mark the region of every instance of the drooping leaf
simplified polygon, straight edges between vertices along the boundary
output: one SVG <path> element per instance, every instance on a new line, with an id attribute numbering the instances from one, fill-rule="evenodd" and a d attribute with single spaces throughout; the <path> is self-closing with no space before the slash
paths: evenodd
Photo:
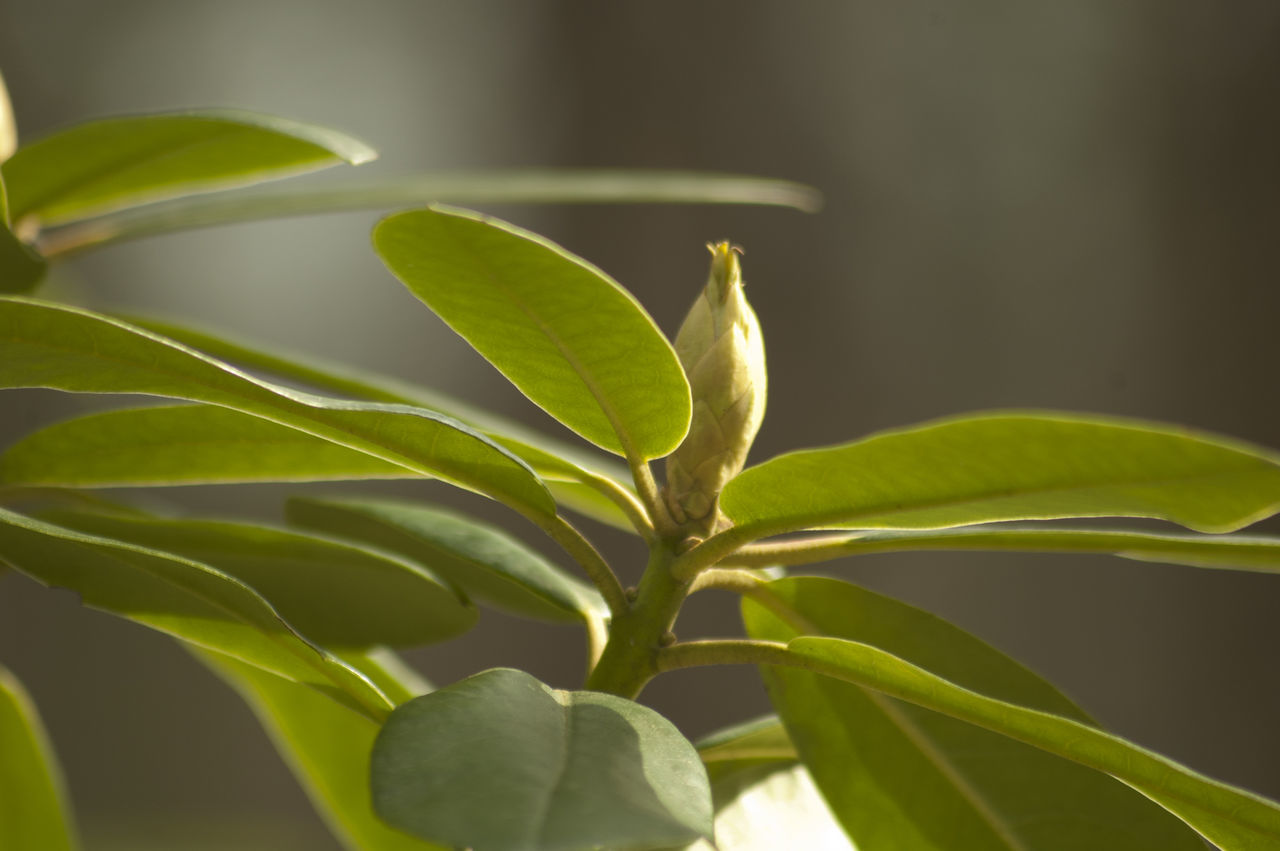
<path id="1" fill-rule="evenodd" d="M 473 599 L 522 616 L 558 622 L 577 622 L 601 616 L 607 609 L 596 589 L 576 579 L 499 529 L 445 510 L 397 500 L 366 498 L 338 498 L 320 499 L 297 497 L 288 501 L 285 515 L 292 524 L 368 544 L 426 567 L 457 586 Z"/>
<path id="2" fill-rule="evenodd" d="M 503 222 L 467 212 L 433 209 L 402 213 L 385 219 L 374 230 L 374 246 L 391 272 L 538 406 L 585 438 L 603 448 L 640 460 L 664 456 L 678 445 L 688 428 L 691 406 L 689 388 L 673 349 L 634 298 L 599 270 L 543 238 Z"/>
<path id="3" fill-rule="evenodd" d="M 46 224 L 60 223 L 185 194 L 244 185 L 339 164 L 367 162 L 377 155 L 368 146 L 339 132 L 285 119 L 239 111 L 206 111 L 109 118 L 77 125 L 23 146 L 1 167 L 9 190 L 11 216 L 15 220 L 34 213 Z"/>
<path id="4" fill-rule="evenodd" d="M 69 254 L 108 244 L 172 232 L 232 223 L 352 210 L 383 210 L 437 203 L 480 204 L 503 203 L 589 203 L 746 204 L 787 207 L 806 212 L 815 212 L 822 206 L 821 194 L 811 187 L 784 180 L 727 174 L 636 170 L 560 169 L 500 169 L 492 170 L 456 170 L 354 180 L 322 187 L 297 187 L 268 191 L 258 189 L 223 195 L 185 198 L 148 208 L 124 211 L 57 235 L 55 254 Z"/>
<path id="5" fill-rule="evenodd" d="M 249 705 L 319 813 L 344 845 L 353 851 L 426 851 L 441 848 L 389 827 L 373 813 L 368 777 L 369 758 L 379 726 L 368 718 L 324 698 L 310 690 L 220 654 L 193 649 L 195 655 L 240 694 Z M 378 667 L 375 659 L 365 658 L 365 667 Z"/>
<path id="6" fill-rule="evenodd" d="M 1120 530 L 994 525 L 927 531 L 866 532 L 809 539 L 808 546 L 797 547 L 793 543 L 765 544 L 745 557 L 735 557 L 730 561 L 749 565 L 782 563 L 795 565 L 859 554 L 929 550 L 961 550 L 1075 553 L 1105 553 L 1136 560 L 1213 568 L 1280 573 L 1280 538 L 1250 535 L 1179 535 Z"/>
<path id="7" fill-rule="evenodd" d="M 77 532 L 0 508 L 0 560 L 44 584 L 76 591 L 86 605 L 111 612 L 203 648 L 214 650 L 310 687 L 373 718 L 381 718 L 390 706 L 385 697 L 365 677 L 295 633 L 261 596 L 244 584 L 208 566 L 167 553 Z"/>
<path id="8" fill-rule="evenodd" d="M 39 849 L 43 851 L 70 851 L 78 846 L 73 825 L 65 801 L 66 796 L 60 770 L 42 723 L 30 698 L 19 682 L 7 669 L 0 667 L 0 849 Z"/>
<path id="9" fill-rule="evenodd" d="M 482 851 L 649 847 L 688 842 L 712 832 L 712 801 L 705 772 L 692 745 L 662 716 L 631 701 L 598 692 L 566 692 L 552 689 L 523 672 L 499 668 L 478 674 L 403 705 L 393 713 L 374 744 L 372 782 L 375 811 L 394 826 L 439 844 Z"/>
<path id="10" fill-rule="evenodd" d="M 43 278 L 47 265 L 44 259 L 15 235 L 11 230 L 6 191 L 2 173 L 0 173 L 0 293 L 19 293 L 28 291 Z M 4 134 L 4 114 L 3 81 L 0 79 L 0 160 L 3 160 Z"/>
<path id="11" fill-rule="evenodd" d="M 856 845 L 863 851 L 906 847 L 922 849 L 993 848 L 1038 850 L 1162 848 L 1195 850 L 1202 846 L 1194 833 L 1141 795 L 1109 777 L 1001 735 L 889 698 L 879 692 L 805 671 L 778 667 L 762 669 L 771 697 L 803 761 Z M 798 576 L 769 583 L 760 602 L 744 602 L 744 618 L 750 636 L 786 642 L 803 632 L 840 637 L 897 657 L 967 689 L 1084 724 L 1094 723 L 1050 684 L 971 635 L 930 614 L 839 580 Z"/>
<path id="12" fill-rule="evenodd" d="M 858 686 L 882 710 L 891 706 L 897 713 L 899 738 L 916 745 L 921 760 L 931 762 L 957 779 L 984 779 L 982 786 L 956 785 L 956 790 L 999 817 L 998 803 L 1021 802 L 1038 814 L 1046 807 L 1070 807 L 1052 793 L 1025 803 L 1034 784 L 1052 782 L 1059 795 L 1074 795 L 1073 789 L 1099 790 L 1081 776 L 1082 787 L 1061 782 L 1061 770 L 1020 758 L 1003 772 L 994 772 L 982 757 L 998 738 L 971 739 L 956 752 L 936 748 L 957 742 L 956 733 L 942 734 L 932 717 L 889 699 L 893 698 L 1005 736 L 1108 774 L 1156 801 L 1223 849 L 1271 848 L 1280 838 L 1280 805 L 1199 775 L 1185 767 L 1101 730 L 1074 712 L 1054 712 L 1051 687 L 1024 671 L 1021 678 L 1012 674 L 1011 662 L 985 659 L 992 667 L 957 665 L 937 639 L 947 634 L 970 651 L 982 643 L 939 621 L 930 629 L 928 620 L 906 619 L 925 634 L 907 633 L 845 611 L 831 631 L 858 635 L 861 640 L 805 635 L 790 639 L 782 656 L 804 670 Z M 880 738 L 894 729 L 887 723 L 842 734 L 836 716 L 852 704 L 854 692 L 804 687 L 804 682 L 786 679 L 789 694 L 778 702 L 796 706 L 795 714 L 778 707 L 803 758 L 839 816 L 851 815 L 833 796 L 831 780 L 818 765 L 834 770 L 818 753 L 811 753 L 802 727 L 838 737 L 851 766 L 855 758 L 870 759 L 887 746 Z M 1068 810 L 1057 819 L 1031 820 L 1015 827 L 1046 833 L 1045 842 L 1013 847 L 1050 848 L 1198 848 L 1134 810 L 1127 822 L 1113 799 L 1109 806 L 1079 811 L 1079 821 L 1067 821 Z M 800 618 L 820 617 L 833 605 L 815 598 L 833 589 L 795 579 L 772 584 L 777 596 L 764 600 L 794 624 L 788 626 L 755 604 L 744 606 L 753 635 L 793 634 Z M 926 842 L 930 824 L 899 818 L 899 833 L 887 837 L 910 844 L 913 836 L 925 843 L 914 847 L 956 847 L 956 834 Z M 1128 841 L 1067 845 L 1066 838 L 1091 828 L 1085 819 L 1096 819 L 1093 830 L 1131 831 Z M 864 788 L 857 813 L 870 805 L 874 793 L 902 782 L 908 768 L 901 765 L 874 778 L 880 786 Z M 916 810 L 934 805 L 934 799 L 920 790 L 941 791 L 935 775 L 919 774 L 913 801 Z M 802 589 L 807 600 L 799 606 L 791 605 L 800 595 L 787 590 Z M 988 821 L 1009 835 L 1013 823 Z M 865 721 L 875 716 L 863 712 L 855 717 Z M 942 669 L 941 676 L 923 667 Z"/>
<path id="13" fill-rule="evenodd" d="M 376 645 L 411 646 L 447 640 L 465 632 L 476 623 L 476 610 L 457 595 L 453 587 L 419 564 L 325 538 L 253 524 L 184 519 L 165 519 L 143 515 L 64 510 L 46 512 L 41 516 L 62 527 L 170 553 L 208 565 L 240 581 L 260 594 L 293 628 L 326 648 L 364 648 Z"/>
<path id="14" fill-rule="evenodd" d="M 844 446 L 789 453 L 744 471 L 723 490 L 720 508 L 739 527 L 731 534 L 742 540 L 810 528 L 931 529 L 994 521 L 1107 516 L 1154 517 L 1206 532 L 1230 531 L 1274 513 L 1280 506 L 1280 466 L 1274 456 L 1246 445 L 1167 426 L 1062 414 L 996 413 L 948 419 L 905 430 L 885 432 Z"/>
<path id="15" fill-rule="evenodd" d="M 192 350 L 122 322 L 71 307 L 15 297 L 0 297 L 0 387 L 45 387 L 75 392 L 138 393 L 200 401 L 243 411 L 499 499 L 529 516 L 554 516 L 556 507 L 545 487 L 526 465 L 484 436 L 445 416 L 412 407 L 330 399 L 268 384 Z"/>

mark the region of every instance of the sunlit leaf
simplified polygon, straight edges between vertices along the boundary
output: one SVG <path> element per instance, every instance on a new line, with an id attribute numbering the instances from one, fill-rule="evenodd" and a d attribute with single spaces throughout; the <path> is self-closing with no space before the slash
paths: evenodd
<path id="1" fill-rule="evenodd" d="M 751 778 L 739 773 L 713 783 L 713 792 L 716 802 L 715 831 L 716 842 L 714 846 L 703 839 L 687 847 L 691 851 L 771 851 L 788 848 L 828 851 L 856 851 L 831 813 L 804 766 L 793 763 L 785 767 L 764 771 Z"/>
<path id="2" fill-rule="evenodd" d="M 63 527 L 170 553 L 208 565 L 246 584 L 264 597 L 293 628 L 326 648 L 359 648 L 377 645 L 410 646 L 447 640 L 465 632 L 476 622 L 476 612 L 450 586 L 419 564 L 325 538 L 253 524 L 184 519 L 163 519 L 144 515 L 61 510 L 40 515 Z"/>
<path id="3" fill-rule="evenodd" d="M 489 851 L 496 849 L 642 848 L 688 842 L 712 832 L 712 804 L 706 774 L 692 745 L 661 715 L 630 701 L 604 693 L 557 691 L 522 672 L 501 668 L 479 674 L 398 707 L 381 731 L 372 751 L 374 809 L 392 825 L 442 845 Z"/>
<path id="4" fill-rule="evenodd" d="M 0 849 L 38 849 L 42 851 L 70 851 L 78 846 L 70 815 L 64 802 L 65 794 L 60 770 L 35 706 L 19 682 L 7 669 L 0 667 Z"/>
<path id="5" fill-rule="evenodd" d="M 740 540 L 811 528 L 932 529 L 993 521 L 1108 516 L 1163 518 L 1204 533 L 1230 531 L 1275 513 L 1280 506 L 1280 466 L 1274 456 L 1246 445 L 1167 426 L 1062 414 L 995 413 L 944 420 L 905 430 L 885 432 L 844 446 L 789 453 L 748 469 L 728 484 L 721 496 L 721 509 L 739 527 L 731 533 Z"/>
<path id="6" fill-rule="evenodd" d="M 47 387 L 75 392 L 134 393 L 176 397 L 228 407 L 282 424 L 425 474 L 444 479 L 502 501 L 528 515 L 554 516 L 555 504 L 544 486 L 526 465 L 482 435 L 440 414 L 405 406 L 335 400 L 268 384 L 197 352 L 128 324 L 75 308 L 14 297 L 0 297 L 0 387 Z"/>
<path id="7" fill-rule="evenodd" d="M 597 590 L 569 575 L 503 531 L 463 515 L 415 503 L 386 499 L 364 498 L 316 498 L 296 497 L 287 502 L 286 517 L 294 524 L 376 547 L 426 567 L 480 602 L 524 616 L 557 622 L 580 622 L 601 616 L 607 609 Z"/>
<path id="8" fill-rule="evenodd" d="M 338 164 L 365 162 L 377 156 L 368 146 L 336 131 L 276 117 L 226 110 L 115 117 L 77 125 L 24 145 L 3 166 L 13 220 L 36 213 L 44 224 L 63 222 L 170 197 L 254 183 Z"/>
<path id="9" fill-rule="evenodd" d="M 373 813 L 368 778 L 369 757 L 379 726 L 368 718 L 324 698 L 310 690 L 220 654 L 194 650 L 195 655 L 240 694 L 249 705 L 320 814 L 343 844 L 353 851 L 426 851 L 441 848 L 389 827 Z M 364 659 L 365 667 L 375 667 L 377 659 Z"/>
<path id="10" fill-rule="evenodd" d="M 1200 840 L 1177 820 L 1129 788 L 1104 775 L 1003 736 L 891 699 L 878 692 L 804 671 L 779 667 L 762 669 L 772 699 L 800 755 L 853 840 L 862 851 L 906 847 L 943 851 L 956 848 L 1067 849 L 1200 848 Z M 845 582 L 820 577 L 795 577 L 769 583 L 760 602 L 744 602 L 744 617 L 750 636 L 785 642 L 803 632 L 840 637 L 875 647 L 974 691 L 1092 725 L 1090 719 L 1048 683 L 983 642 L 935 616 Z"/>
<path id="11" fill-rule="evenodd" d="M 44 584 L 76 591 L 86 605 L 125 617 L 195 645 L 223 653 L 287 679 L 304 684 L 371 717 L 380 719 L 389 707 L 386 699 L 365 677 L 295 633 L 261 596 L 244 584 L 208 566 L 167 553 L 78 532 L 0 509 L 0 560 Z"/>
<path id="12" fill-rule="evenodd" d="M 541 237 L 508 224 L 472 213 L 434 209 L 397 214 L 381 222 L 374 231 L 374 246 L 390 270 L 417 296 L 539 406 L 592 443 L 632 458 L 662 457 L 677 446 L 689 427 L 691 393 L 673 349 L 635 299 L 601 271 Z"/>

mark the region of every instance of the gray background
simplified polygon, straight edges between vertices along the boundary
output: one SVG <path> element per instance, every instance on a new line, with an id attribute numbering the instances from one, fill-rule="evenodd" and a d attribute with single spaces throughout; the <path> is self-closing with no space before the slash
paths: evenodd
<path id="1" fill-rule="evenodd" d="M 1074 409 L 1170 420 L 1279 447 L 1275 385 L 1280 159 L 1280 6 L 1270 2 L 988 2 L 520 3 L 0 0 L 0 60 L 25 138 L 86 117 L 192 106 L 239 106 L 332 125 L 365 138 L 383 153 L 372 174 L 464 166 L 586 165 L 712 169 L 794 178 L 820 187 L 828 202 L 820 215 L 747 208 L 490 208 L 583 254 L 628 286 L 671 333 L 704 277 L 706 240 L 729 237 L 745 247 L 748 292 L 763 320 L 771 373 L 770 409 L 754 459 L 951 413 L 1006 405 Z M 869 557 L 835 571 L 942 613 L 1051 677 L 1112 728 L 1214 776 L 1280 797 L 1280 674 L 1272 660 L 1280 639 L 1277 579 L 1091 557 L 936 555 Z M 334 847 L 245 709 L 167 639 L 79 607 L 73 598 L 10 576 L 0 582 L 0 659 L 28 683 L 52 730 L 91 850 L 149 847 L 311 849 Z M 435 385 L 551 429 L 556 428 L 402 290 L 367 248 L 373 215 L 347 215 L 213 230 L 119 246 L 65 267 L 55 294 L 177 316 Z M 574 633 L 490 617 L 461 644 L 410 653 L 421 671 L 442 684 L 488 665 L 519 666 L 571 688 L 583 659 Z M 661 679 L 644 696 L 694 735 L 766 708 L 752 671 L 730 670 Z M 286 487 L 152 493 L 160 506 L 274 518 Z M 38 392 L 0 396 L 0 436 L 8 441 L 39 423 L 93 407 L 94 400 Z M 733 601 L 711 596 L 692 605 L 681 634 L 726 634 L 734 629 Z M 506 523 L 509 513 L 427 483 L 397 490 L 457 504 Z M 625 537 L 586 526 L 632 578 L 643 556 Z M 513 521 L 509 528 L 539 545 L 531 528 Z"/>

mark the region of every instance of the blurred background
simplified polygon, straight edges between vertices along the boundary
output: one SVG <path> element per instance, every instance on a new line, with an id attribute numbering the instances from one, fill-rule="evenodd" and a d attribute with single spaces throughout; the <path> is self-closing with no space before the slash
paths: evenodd
<path id="1" fill-rule="evenodd" d="M 606 166 L 716 170 L 790 178 L 818 186 L 827 202 L 820 214 L 743 207 L 493 207 L 488 210 L 545 234 L 605 269 L 634 292 L 671 334 L 705 278 L 707 240 L 729 238 L 744 246 L 748 293 L 763 321 L 771 375 L 769 411 L 753 459 L 953 413 L 1008 406 L 1070 409 L 1173 421 L 1279 448 L 1280 192 L 1280 5 L 1264 0 L 1211 4 L 1181 0 L 998 2 L 643 3 L 236 0 L 0 1 L 0 62 L 25 139 L 93 116 L 199 106 L 243 107 L 330 125 L 360 136 L 382 152 L 370 175 L 455 167 Z M 1084 556 L 877 556 L 830 566 L 832 572 L 939 612 L 1048 676 L 1111 728 L 1211 775 L 1280 798 L 1279 581 L 1275 578 Z M 10 575 L 0 581 L 0 657 L 34 693 L 63 761 L 88 848 L 336 848 L 244 706 L 167 638 L 80 607 L 73 597 Z M 370 252 L 371 213 L 232 227 L 117 246 L 62 268 L 58 296 L 181 318 L 435 386 L 552 430 L 558 430 L 403 290 Z M 414 665 L 439 684 L 496 664 L 524 667 L 559 687 L 576 687 L 584 658 L 577 633 L 487 615 L 463 643 L 410 652 Z M 643 696 L 694 736 L 767 710 L 754 671 L 736 669 L 661 678 Z M 164 508 L 274 519 L 290 486 L 156 491 L 145 498 Z M 41 423 L 93 408 L 97 400 L 34 392 L 0 397 L 0 437 L 7 443 Z M 536 530 L 489 503 L 427 483 L 385 489 L 473 509 L 541 547 Z M 736 631 L 734 600 L 702 594 L 681 622 L 683 637 Z M 644 557 L 628 539 L 583 521 L 588 532 L 634 579 Z"/>

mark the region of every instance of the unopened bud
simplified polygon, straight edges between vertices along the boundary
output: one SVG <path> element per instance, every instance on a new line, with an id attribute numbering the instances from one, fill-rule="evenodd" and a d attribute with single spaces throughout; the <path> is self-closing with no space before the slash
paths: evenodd
<path id="1" fill-rule="evenodd" d="M 757 317 L 744 296 L 739 257 L 740 251 L 726 242 L 708 246 L 712 254 L 711 272 L 706 286 L 685 319 L 675 339 L 675 350 L 691 385 L 693 408 L 690 429 L 682 444 L 667 459 L 667 505 L 674 519 L 682 525 L 698 527 L 705 532 L 713 531 L 718 519 L 718 495 L 726 483 L 741 471 L 764 414 L 766 395 L 766 372 L 763 342 Z"/>

